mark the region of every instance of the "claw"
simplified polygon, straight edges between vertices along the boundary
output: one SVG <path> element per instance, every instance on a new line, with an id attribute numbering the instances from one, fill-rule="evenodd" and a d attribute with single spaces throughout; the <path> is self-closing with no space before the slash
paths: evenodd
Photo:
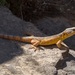
<path id="1" fill-rule="evenodd" d="M 32 46 L 28 49 L 34 49 L 34 51 L 41 50 L 39 48 L 33 45 L 30 45 Z"/>

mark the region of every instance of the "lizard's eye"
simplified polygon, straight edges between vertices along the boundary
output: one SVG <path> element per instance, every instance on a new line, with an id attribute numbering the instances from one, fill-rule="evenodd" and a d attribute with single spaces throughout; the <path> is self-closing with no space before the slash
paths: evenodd
<path id="1" fill-rule="evenodd" d="M 67 33 L 63 33 L 64 37 L 66 34 Z"/>
<path id="2" fill-rule="evenodd" d="M 72 30 L 75 31 L 75 29 Z"/>

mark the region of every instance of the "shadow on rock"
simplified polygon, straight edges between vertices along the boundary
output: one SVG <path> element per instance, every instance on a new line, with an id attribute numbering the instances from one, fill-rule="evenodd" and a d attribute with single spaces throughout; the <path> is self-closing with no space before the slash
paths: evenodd
<path id="1" fill-rule="evenodd" d="M 23 54 L 23 51 L 17 44 L 10 41 L 6 42 L 6 40 L 0 40 L 0 64 L 1 64 L 8 61 L 13 59 L 13 58 L 22 54 Z M 4 43 L 4 41 L 5 41 L 5 42 Z M 1 42 L 2 42 L 2 43 L 1 44 Z"/>
<path id="2" fill-rule="evenodd" d="M 74 60 L 75 62 L 75 57 L 70 54 L 69 54 L 67 58 L 63 60 L 59 60 L 59 61 L 56 66 L 57 69 L 62 69 L 66 67 L 67 66 L 66 62 L 69 61 Z"/>

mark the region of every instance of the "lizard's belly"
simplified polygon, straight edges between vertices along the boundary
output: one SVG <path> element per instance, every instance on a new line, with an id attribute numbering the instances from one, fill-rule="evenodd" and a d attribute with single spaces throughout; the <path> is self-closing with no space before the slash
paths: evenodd
<path id="1" fill-rule="evenodd" d="M 39 45 L 52 45 L 57 43 L 59 39 L 55 39 L 47 40 L 49 39 L 45 39 L 41 41 Z"/>

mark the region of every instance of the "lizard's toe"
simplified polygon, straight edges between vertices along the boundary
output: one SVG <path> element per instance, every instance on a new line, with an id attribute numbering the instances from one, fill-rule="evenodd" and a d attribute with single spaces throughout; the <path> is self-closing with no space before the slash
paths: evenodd
<path id="1" fill-rule="evenodd" d="M 32 46 L 28 49 L 34 49 L 34 51 L 40 50 L 41 49 L 33 45 L 30 45 Z"/>

